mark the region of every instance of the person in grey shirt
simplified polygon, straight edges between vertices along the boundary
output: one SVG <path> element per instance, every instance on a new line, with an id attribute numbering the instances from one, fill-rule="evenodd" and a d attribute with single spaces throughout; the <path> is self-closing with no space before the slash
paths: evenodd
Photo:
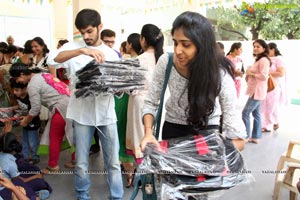
<path id="1" fill-rule="evenodd" d="M 235 93 L 234 83 L 230 63 L 219 51 L 215 41 L 212 30 L 204 26 L 209 26 L 209 22 L 203 18 L 191 12 L 186 12 L 174 22 L 172 32 L 174 44 L 174 56 L 173 65 L 168 83 L 170 93 L 170 97 L 166 103 L 166 112 L 164 128 L 161 138 L 175 137 L 168 135 L 173 126 L 182 125 L 183 129 L 189 128 L 205 129 L 209 126 L 219 126 L 221 115 L 223 116 L 223 129 L 227 137 L 233 140 L 233 141 L 239 149 L 243 148 L 246 135 L 245 127 L 235 107 L 237 99 Z M 152 129 L 162 89 L 166 69 L 168 61 L 168 54 L 166 53 L 160 57 L 156 66 L 143 109 L 143 119 L 145 130 L 145 136 L 140 146 L 144 148 L 147 143 L 151 142 L 158 143 L 153 136 Z M 192 29 L 188 29 L 188 18 L 201 20 L 194 24 Z M 204 27 L 207 29 L 205 33 Z"/>
<path id="2" fill-rule="evenodd" d="M 218 133 L 223 122 L 222 131 L 225 138 L 230 139 L 237 149 L 242 150 L 244 147 L 246 135 L 246 131 L 240 115 L 235 108 L 237 99 L 231 68 L 231 63 L 220 52 L 216 43 L 213 30 L 209 20 L 197 13 L 193 12 L 184 12 L 175 19 L 171 32 L 174 44 L 174 53 L 173 64 L 168 82 L 170 97 L 167 99 L 165 108 L 166 112 L 165 120 L 162 131 L 162 139 L 166 140 L 191 135 L 200 135 L 206 130 Z M 162 90 L 169 58 L 168 53 L 164 53 L 159 59 L 154 70 L 151 83 L 149 85 L 149 91 L 145 98 L 143 109 L 144 137 L 141 142 L 141 147 L 143 151 L 149 142 L 160 146 L 153 134 L 153 128 Z"/>
<path id="3" fill-rule="evenodd" d="M 58 171 L 59 167 L 58 163 L 62 142 L 65 134 L 70 145 L 72 144 L 73 131 L 71 121 L 66 119 L 67 106 L 69 101 L 70 92 L 68 86 L 52 75 L 48 73 L 40 73 L 40 68 L 29 69 L 28 66 L 22 63 L 14 63 L 9 70 L 10 75 L 17 80 L 16 81 L 24 84 L 28 84 L 27 89 L 31 106 L 31 107 L 27 115 L 21 120 L 20 125 L 26 127 L 31 122 L 34 117 L 39 115 L 40 111 L 42 105 L 49 109 L 50 113 L 49 119 L 46 126 L 43 134 L 40 143 L 44 145 L 49 145 L 49 154 L 48 167 L 42 170 L 43 173 L 48 174 L 52 171 Z"/>

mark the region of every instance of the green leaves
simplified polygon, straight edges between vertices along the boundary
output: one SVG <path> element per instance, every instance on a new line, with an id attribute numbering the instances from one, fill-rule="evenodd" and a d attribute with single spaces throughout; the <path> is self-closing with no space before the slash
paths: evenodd
<path id="1" fill-rule="evenodd" d="M 259 38 L 263 38 L 267 40 L 272 40 L 285 38 L 292 39 L 300 39 L 300 0 L 270 0 L 265 3 L 261 3 L 257 2 L 253 4 L 249 4 L 243 1 L 240 7 L 227 8 L 221 7 L 215 9 L 218 16 L 218 26 L 222 28 L 227 27 L 225 29 L 234 32 L 247 29 L 251 32 L 252 40 Z M 242 35 L 246 35 L 249 33 L 241 32 Z"/>

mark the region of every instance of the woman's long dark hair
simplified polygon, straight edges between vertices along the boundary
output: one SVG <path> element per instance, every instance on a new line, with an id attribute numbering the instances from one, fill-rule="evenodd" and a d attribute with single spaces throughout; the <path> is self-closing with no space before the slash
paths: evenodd
<path id="1" fill-rule="evenodd" d="M 261 53 L 257 55 L 253 55 L 256 56 L 255 62 L 256 60 L 256 62 L 262 58 L 265 57 L 269 60 L 270 64 L 271 67 L 271 61 L 268 55 L 269 53 L 269 47 L 265 41 L 261 39 L 256 39 L 255 41 L 254 39 L 253 46 L 254 44 L 254 43 L 258 43 L 265 49 L 264 52 Z"/>
<path id="2" fill-rule="evenodd" d="M 230 49 L 228 53 L 225 55 L 228 55 L 233 52 L 234 52 L 235 49 L 238 49 L 242 47 L 242 46 L 241 42 L 237 42 L 232 44 Z"/>
<path id="3" fill-rule="evenodd" d="M 277 46 L 276 43 L 272 43 L 272 42 L 268 44 L 270 51 L 272 49 L 276 50 L 274 52 L 275 56 L 277 56 L 282 55 Z"/>
<path id="4" fill-rule="evenodd" d="M 197 48 L 197 52 L 193 60 L 188 65 L 190 73 L 190 76 L 188 84 L 188 98 L 189 106 L 187 109 L 188 118 L 187 119 L 188 123 L 196 128 L 207 127 L 209 115 L 213 113 L 215 105 L 216 98 L 219 94 L 221 87 L 221 71 L 228 73 L 233 77 L 231 62 L 222 55 L 219 50 L 216 41 L 214 32 L 211 24 L 208 19 L 197 13 L 187 11 L 178 16 L 173 23 L 173 26 L 171 32 L 174 35 L 175 30 L 182 28 L 185 36 L 190 39 Z"/>
<path id="5" fill-rule="evenodd" d="M 151 24 L 146 24 L 142 27 L 141 34 L 141 38 L 144 37 L 148 46 L 153 46 L 155 50 L 155 56 L 156 62 L 157 62 L 159 58 L 163 53 L 164 36 L 160 29 L 155 25 Z"/>
<path id="6" fill-rule="evenodd" d="M 41 72 L 41 69 L 37 68 L 32 68 L 31 70 L 28 66 L 28 65 L 21 63 L 16 63 L 12 64 L 9 70 L 9 72 L 10 76 L 16 78 L 21 76 L 21 74 L 28 75 L 30 75 L 32 73 L 37 73 Z"/>
<path id="7" fill-rule="evenodd" d="M 127 39 L 127 42 L 132 45 L 132 49 L 139 55 L 140 55 L 142 51 L 141 51 L 142 49 L 140 43 L 140 34 L 136 33 L 133 33 L 129 35 Z"/>

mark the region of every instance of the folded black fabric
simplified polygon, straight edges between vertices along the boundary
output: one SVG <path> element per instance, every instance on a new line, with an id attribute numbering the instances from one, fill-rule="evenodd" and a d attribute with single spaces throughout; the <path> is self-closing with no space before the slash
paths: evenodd
<path id="1" fill-rule="evenodd" d="M 144 153 L 144 159 L 138 170 L 141 173 L 157 173 L 162 185 L 166 186 L 166 190 L 168 194 L 174 194 L 171 199 L 175 199 L 176 194 L 199 194 L 197 193 L 204 194 L 207 192 L 228 189 L 242 183 L 250 180 L 241 154 L 234 146 L 231 140 L 223 138 L 219 133 L 218 130 L 201 130 L 199 135 L 192 135 L 169 139 L 161 142 L 159 149 L 152 144 L 146 146 Z"/>
<path id="2" fill-rule="evenodd" d="M 225 156 L 225 148 L 222 140 L 217 134 L 213 133 L 205 136 L 201 135 L 191 135 L 178 138 L 175 138 L 159 142 L 161 143 L 160 149 L 158 149 L 152 145 L 146 146 L 144 154 L 145 156 L 144 160 L 141 166 L 140 165 L 140 170 L 144 170 L 150 173 L 161 173 L 183 175 L 191 176 L 195 177 L 202 175 L 218 176 L 222 175 L 227 168 Z"/>
<path id="3" fill-rule="evenodd" d="M 145 80 L 146 80 L 145 75 L 148 70 L 142 67 L 137 59 L 132 60 L 107 61 L 103 63 L 98 63 L 94 60 L 89 63 L 84 67 L 76 72 L 78 80 L 76 84 L 76 90 L 75 94 L 76 98 L 81 97 L 94 96 L 105 93 L 110 93 L 129 92 L 133 90 L 144 90 Z"/>
<path id="4" fill-rule="evenodd" d="M 164 174 L 160 177 L 162 177 L 162 183 L 170 185 L 168 186 L 176 188 L 179 190 L 186 193 L 200 192 L 213 191 L 219 190 L 228 189 L 237 185 L 246 180 L 247 178 L 246 170 L 244 161 L 239 151 L 236 150 L 230 140 L 224 140 L 226 148 L 226 161 L 228 168 L 228 172 L 221 176 L 213 176 L 205 175 L 194 177 L 196 176 L 192 176 L 173 174 Z"/>

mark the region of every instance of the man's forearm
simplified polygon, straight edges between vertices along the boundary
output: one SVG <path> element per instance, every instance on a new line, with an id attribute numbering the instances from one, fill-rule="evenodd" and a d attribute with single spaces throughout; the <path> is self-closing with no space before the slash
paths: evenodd
<path id="1" fill-rule="evenodd" d="M 78 48 L 80 49 L 71 50 L 63 51 L 58 54 L 54 59 L 54 61 L 58 63 L 62 63 L 70 59 L 80 55 L 83 54 L 83 48 Z"/>

